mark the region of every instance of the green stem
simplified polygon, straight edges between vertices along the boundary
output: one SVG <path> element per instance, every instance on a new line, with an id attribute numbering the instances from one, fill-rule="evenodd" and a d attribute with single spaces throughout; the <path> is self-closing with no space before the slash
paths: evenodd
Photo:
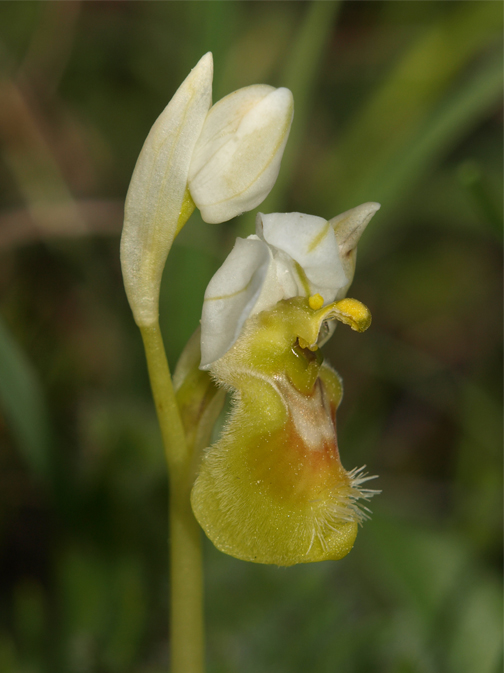
<path id="1" fill-rule="evenodd" d="M 203 611 L 203 582 L 201 544 L 201 531 L 190 506 L 189 491 L 183 494 L 172 488 L 170 497 L 171 563 L 171 673 L 204 673 L 204 636 Z"/>
<path id="2" fill-rule="evenodd" d="M 191 486 L 191 458 L 176 400 L 159 324 L 140 327 L 145 349 L 151 386 L 164 445 L 169 472 L 170 494 L 170 537 L 171 589 L 171 673 L 204 673 L 203 587 L 200 531 L 191 509 L 189 497 Z"/>

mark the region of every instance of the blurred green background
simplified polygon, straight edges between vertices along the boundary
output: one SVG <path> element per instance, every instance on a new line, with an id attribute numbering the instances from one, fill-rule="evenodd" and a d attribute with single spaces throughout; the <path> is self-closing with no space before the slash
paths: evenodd
<path id="1" fill-rule="evenodd" d="M 485 1 L 419 2 L 204 2 L 0 2 L 0 672 L 5 673 L 162 673 L 168 670 L 167 489 L 163 455 L 140 340 L 122 289 L 118 252 L 123 202 L 134 164 L 149 128 L 201 54 L 212 49 L 215 60 L 214 101 L 237 88 L 259 82 L 292 88 L 297 111 L 278 182 L 261 211 L 304 211 L 327 218 L 367 200 L 383 204 L 360 243 L 356 278 L 350 293 L 370 307 L 375 321 L 365 336 L 340 327 L 324 353 L 344 378 L 346 394 L 338 416 L 342 460 L 347 469 L 366 464 L 383 492 L 372 501 L 373 517 L 360 531 L 354 550 L 342 561 L 282 569 L 239 562 L 205 544 L 208 672 L 213 673 L 497 673 L 502 669 L 501 619 L 502 197 L 502 3 Z M 162 325 L 172 366 L 199 319 L 204 288 L 232 246 L 235 236 L 253 233 L 254 212 L 224 225 L 204 225 L 195 213 L 176 242 L 168 261 L 162 295 Z"/>

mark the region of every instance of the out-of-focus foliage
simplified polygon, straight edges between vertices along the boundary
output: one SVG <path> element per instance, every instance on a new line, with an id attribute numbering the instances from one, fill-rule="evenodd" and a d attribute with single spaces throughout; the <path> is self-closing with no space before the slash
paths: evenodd
<path id="1" fill-rule="evenodd" d="M 209 668 L 210 672 L 495 673 L 501 669 L 501 361 L 502 7 L 500 2 L 194 2 L 1 2 L 0 15 L 0 671 L 7 673 L 155 673 L 166 671 L 168 655 L 166 474 L 140 341 L 121 286 L 118 252 L 123 200 L 138 152 L 150 127 L 185 75 L 207 49 L 215 56 L 215 100 L 238 87 L 260 82 L 293 89 L 297 114 L 277 185 L 261 210 L 300 211 L 328 218 L 363 201 L 381 201 L 382 207 L 362 239 L 352 294 L 371 308 L 375 321 L 365 336 L 338 329 L 325 353 L 344 378 L 345 394 L 338 418 L 342 461 L 347 468 L 364 463 L 380 477 L 373 519 L 360 531 L 355 548 L 344 560 L 286 569 L 242 563 L 205 546 Z M 170 254 L 162 294 L 163 328 L 172 365 L 198 323 L 205 284 L 231 248 L 234 235 L 252 233 L 253 214 L 224 225 L 204 225 L 194 214 Z"/>

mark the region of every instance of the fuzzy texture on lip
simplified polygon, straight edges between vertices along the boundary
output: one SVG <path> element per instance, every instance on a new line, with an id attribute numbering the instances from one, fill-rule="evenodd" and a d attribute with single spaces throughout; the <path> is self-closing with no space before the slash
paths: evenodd
<path id="1" fill-rule="evenodd" d="M 211 372 L 215 380 L 233 392 L 233 409 L 219 441 L 205 452 L 191 495 L 192 508 L 197 519 L 207 535 L 220 550 L 243 560 L 287 566 L 293 564 L 343 558 L 353 546 L 359 523 L 368 516 L 362 502 L 369 499 L 375 492 L 361 486 L 369 478 L 359 470 L 346 471 L 341 464 L 336 432 L 336 411 L 342 396 L 341 380 L 334 370 L 322 363 L 318 351 L 299 347 L 300 340 L 308 344 L 316 343 L 321 325 L 327 317 L 340 317 L 360 332 L 367 327 L 370 319 L 361 317 L 367 310 L 352 299 L 317 309 L 311 308 L 308 299 L 298 297 L 279 302 L 274 309 L 262 312 L 248 319 L 237 341 L 225 356 L 212 365 Z M 358 318 L 352 323 L 354 313 Z"/>

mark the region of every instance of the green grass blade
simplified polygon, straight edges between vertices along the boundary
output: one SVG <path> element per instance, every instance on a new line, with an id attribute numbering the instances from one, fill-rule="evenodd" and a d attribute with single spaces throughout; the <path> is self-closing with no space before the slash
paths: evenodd
<path id="1" fill-rule="evenodd" d="M 502 66 L 499 58 L 493 58 L 479 70 L 463 85 L 449 95 L 435 108 L 415 134 L 391 158 L 384 169 L 362 180 L 345 198 L 344 209 L 371 198 L 390 206 L 405 198 L 421 177 L 447 153 L 472 127 L 490 114 L 498 106 L 502 96 Z M 366 244 L 372 239 L 373 235 L 372 227 Z"/>
<path id="2" fill-rule="evenodd" d="M 316 100 L 314 96 L 320 75 L 321 66 L 338 14 L 341 4 L 338 0 L 332 0 L 325 2 L 313 2 L 307 9 L 306 15 L 297 35 L 294 36 L 292 49 L 285 61 L 285 67 L 279 78 L 280 85 L 292 90 L 294 98 L 294 119 L 285 151 L 279 176 L 271 193 L 260 207 L 262 212 L 278 212 L 285 208 L 286 194 L 297 166 L 301 144 L 306 132 L 311 110 Z M 255 214 L 249 213 L 241 218 L 238 235 L 245 236 L 253 232 Z"/>
<path id="3" fill-rule="evenodd" d="M 500 39 L 503 13 L 496 3 L 461 3 L 425 28 L 392 69 L 360 112 L 354 114 L 350 125 L 333 146 L 313 179 L 312 185 L 326 210 L 334 210 L 334 185 L 337 185 L 340 209 L 357 205 L 364 186 L 371 185 L 386 172 L 402 148 L 410 145 L 448 90 L 455 85 L 463 72 L 476 58 Z M 377 200 L 379 195 L 367 192 L 364 200 Z M 442 142 L 443 138 L 438 135 L 437 141 Z"/>
<path id="4" fill-rule="evenodd" d="M 33 471 L 42 478 L 48 478 L 50 470 L 50 453 L 51 435 L 49 419 L 42 387 L 32 366 L 0 317 L 0 410 L 24 458 Z"/>

